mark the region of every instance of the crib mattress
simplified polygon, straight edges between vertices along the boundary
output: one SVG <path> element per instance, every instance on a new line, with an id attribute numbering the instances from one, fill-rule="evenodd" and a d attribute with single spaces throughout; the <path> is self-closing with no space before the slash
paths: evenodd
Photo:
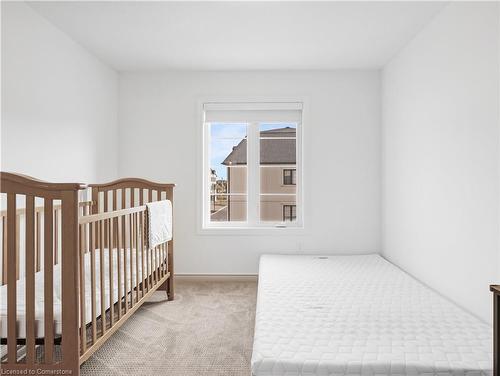
<path id="1" fill-rule="evenodd" d="M 251 364 L 253 376 L 284 375 L 440 375 L 468 376 L 492 375 L 492 331 L 490 327 L 414 279 L 378 255 L 348 256 L 304 256 L 266 255 L 261 257 L 260 266 L 254 344 Z"/>
<path id="2" fill-rule="evenodd" d="M 44 337 L 44 275 L 43 270 L 35 274 L 35 333 L 36 337 L 40 338 Z M 133 252 L 121 250 L 122 284 L 121 290 L 122 296 L 125 289 L 130 292 L 130 285 L 136 287 L 136 270 L 135 265 L 136 253 L 134 248 Z M 60 264 L 54 266 L 54 291 L 53 295 L 54 305 L 54 327 L 55 335 L 60 335 L 62 332 L 61 285 L 61 273 Z M 17 283 L 17 334 L 18 338 L 26 338 L 26 332 L 25 279 L 20 279 Z M 84 320 L 86 324 L 92 322 L 92 304 L 91 286 L 92 281 L 90 253 L 86 253 L 84 258 L 85 262 L 85 291 L 86 311 Z M 0 338 L 7 338 L 7 286 L 5 285 L 0 287 Z M 96 315 L 99 316 L 101 312 L 100 269 L 100 249 L 95 250 L 95 265 L 96 273 L 95 277 L 96 285 Z M 106 310 L 110 307 L 109 294 L 110 294 L 109 281 L 109 257 L 108 250 L 104 248 L 104 298 Z M 117 252 L 113 252 L 113 300 L 115 304 L 118 300 L 118 282 L 117 269 L 118 265 Z M 124 274 L 123 270 L 125 255 L 127 255 L 127 280 L 126 287 L 124 287 Z M 141 253 L 139 250 L 139 276 L 142 276 L 142 270 Z M 130 263 L 131 259 L 133 263 L 133 270 L 130 275 Z"/>

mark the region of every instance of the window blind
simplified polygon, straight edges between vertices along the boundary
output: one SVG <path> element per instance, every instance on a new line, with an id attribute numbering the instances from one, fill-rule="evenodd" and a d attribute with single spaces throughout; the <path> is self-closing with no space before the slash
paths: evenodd
<path id="1" fill-rule="evenodd" d="M 302 119 L 302 103 L 298 102 L 285 102 L 245 103 L 204 103 L 204 112 L 205 122 L 229 122 L 233 123 L 246 122 L 283 122 L 300 123 Z"/>

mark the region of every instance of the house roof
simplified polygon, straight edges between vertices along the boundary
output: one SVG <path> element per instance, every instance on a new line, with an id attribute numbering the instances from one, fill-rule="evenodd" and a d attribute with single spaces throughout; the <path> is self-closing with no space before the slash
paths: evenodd
<path id="1" fill-rule="evenodd" d="M 261 164 L 266 164 L 270 165 L 275 164 L 296 164 L 296 128 L 285 127 L 283 128 L 261 131 L 260 156 Z M 247 140 L 245 137 L 237 146 L 233 147 L 232 151 L 225 159 L 222 163 L 224 165 L 247 165 Z"/>

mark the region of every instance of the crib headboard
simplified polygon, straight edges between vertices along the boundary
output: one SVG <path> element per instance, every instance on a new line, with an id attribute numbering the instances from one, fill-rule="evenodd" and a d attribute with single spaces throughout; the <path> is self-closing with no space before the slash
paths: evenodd
<path id="1" fill-rule="evenodd" d="M 45 318 L 44 323 L 45 343 L 50 344 L 54 343 L 54 288 L 54 249 L 57 242 L 56 235 L 61 237 L 61 246 L 64 250 L 61 257 L 62 305 L 62 366 L 75 371 L 73 364 L 78 362 L 78 326 L 73 324 L 78 321 L 78 303 L 76 291 L 78 291 L 78 224 L 79 210 L 78 192 L 87 186 L 79 183 L 48 183 L 27 176 L 0 171 L 0 187 L 2 206 L 7 208 L 2 219 L 2 258 L 6 275 L 7 301 L 8 316 L 7 325 L 7 363 L 1 366 L 19 367 L 17 352 L 17 326 L 16 322 L 17 290 L 16 282 L 20 267 L 25 271 L 27 334 L 26 342 L 27 348 L 25 365 L 35 364 L 35 295 L 36 252 L 43 252 L 44 286 L 44 306 Z M 45 346 L 44 363 L 50 367 L 54 358 L 54 346 Z M 60 218 L 56 219 L 54 207 L 60 207 Z M 36 209 L 38 204 L 43 205 L 41 209 Z M 24 253 L 24 259 L 19 258 Z"/>
<path id="2" fill-rule="evenodd" d="M 128 208 L 163 199 L 168 199 L 173 202 L 173 191 L 175 184 L 152 182 L 144 179 L 136 178 L 124 178 L 107 183 L 99 184 L 89 184 L 92 191 L 92 210 L 93 214 L 115 210 Z"/>

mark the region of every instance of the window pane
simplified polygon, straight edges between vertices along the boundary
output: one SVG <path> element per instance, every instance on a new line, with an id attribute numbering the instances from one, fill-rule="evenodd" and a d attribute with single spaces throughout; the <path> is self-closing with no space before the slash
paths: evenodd
<path id="1" fill-rule="evenodd" d="M 210 143 L 209 147 L 210 169 L 210 221 L 217 222 L 247 221 L 247 147 L 247 124 L 212 123 L 210 126 Z"/>
<path id="2" fill-rule="evenodd" d="M 260 124 L 260 220 L 264 222 L 271 222 L 296 221 L 296 194 L 297 190 L 296 165 L 296 124 L 277 123 L 275 124 Z"/>
<path id="3" fill-rule="evenodd" d="M 264 194 L 260 194 L 260 219 L 264 222 L 271 222 L 296 221 L 296 195 Z"/>
<path id="4" fill-rule="evenodd" d="M 228 195 L 210 195 L 210 222 L 230 222 L 247 221 L 247 195 Z"/>

